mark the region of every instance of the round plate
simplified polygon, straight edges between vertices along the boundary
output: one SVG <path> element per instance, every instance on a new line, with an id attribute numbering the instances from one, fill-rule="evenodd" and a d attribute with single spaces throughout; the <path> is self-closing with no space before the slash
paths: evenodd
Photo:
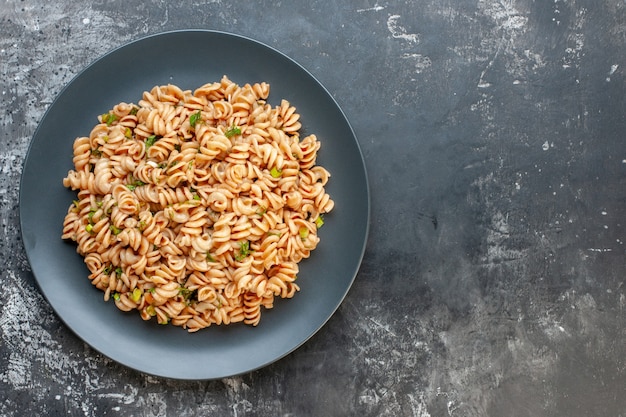
<path id="1" fill-rule="evenodd" d="M 169 32 L 147 37 L 113 50 L 85 69 L 66 86 L 46 112 L 35 133 L 26 158 L 22 175 L 20 195 L 20 218 L 22 234 L 29 262 L 40 289 L 63 322 L 84 341 L 99 352 L 124 365 L 149 374 L 171 378 L 193 380 L 223 378 L 251 371 L 269 364 L 293 351 L 321 328 L 339 306 L 353 282 L 363 257 L 369 228 L 369 194 L 366 173 L 360 148 L 346 117 L 326 89 L 304 68 L 278 51 L 251 39 L 222 32 L 193 30 Z M 63 187 L 62 180 L 72 168 L 72 147 L 75 137 L 88 135 L 98 116 L 120 102 L 138 102 L 143 92 L 155 86 L 171 83 L 192 90 L 208 82 L 219 81 L 224 74 L 239 85 L 265 81 L 271 84 L 269 103 L 276 106 L 284 98 L 296 107 L 301 116 L 302 134 L 315 133 L 322 144 L 317 161 L 333 175 L 325 188 L 335 202 L 335 209 L 325 217 L 325 225 L 319 232 L 321 241 L 311 257 L 301 262 L 298 283 L 302 290 L 291 300 L 277 300 L 272 310 L 263 310 L 260 324 L 256 327 L 243 325 L 213 326 L 192 334 L 179 327 L 158 325 L 154 320 L 143 322 L 137 312 L 125 313 L 117 309 L 113 303 L 103 301 L 103 293 L 93 287 L 87 277 L 88 271 L 74 243 L 61 241 L 63 219 L 76 193 Z"/>

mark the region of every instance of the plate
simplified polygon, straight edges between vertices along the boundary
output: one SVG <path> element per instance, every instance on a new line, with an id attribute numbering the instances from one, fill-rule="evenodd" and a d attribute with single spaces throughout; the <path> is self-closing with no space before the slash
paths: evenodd
<path id="1" fill-rule="evenodd" d="M 269 46 L 242 36 L 216 31 L 192 30 L 168 32 L 142 38 L 109 52 L 82 71 L 64 88 L 46 112 L 33 137 L 24 163 L 19 200 L 21 230 L 29 262 L 39 288 L 62 321 L 81 339 L 100 353 L 126 366 L 148 374 L 176 379 L 195 380 L 224 378 L 252 371 L 272 363 L 294 351 L 318 331 L 336 311 L 354 281 L 362 260 L 368 235 L 370 214 L 368 181 L 361 151 L 353 130 L 341 109 L 329 93 L 307 70 L 290 58 Z M 291 299 L 277 301 L 273 309 L 263 311 L 260 324 L 256 327 L 243 325 L 213 326 L 192 334 L 179 327 L 158 325 L 155 321 L 142 321 L 137 312 L 123 313 L 113 303 L 103 301 L 103 293 L 93 287 L 87 277 L 88 271 L 74 243 L 61 241 L 62 221 L 76 193 L 62 186 L 62 180 L 72 168 L 72 145 L 75 137 L 88 135 L 98 116 L 122 101 L 136 103 L 144 92 L 156 85 L 175 84 L 184 89 L 193 89 L 208 82 L 219 81 L 224 74 L 239 85 L 265 81 L 271 84 L 269 103 L 276 106 L 284 98 L 298 109 L 303 127 L 301 134 L 315 133 L 322 144 L 317 161 L 333 175 L 325 188 L 335 202 L 335 209 L 325 217 L 325 225 L 319 232 L 321 241 L 311 257 L 301 261 L 298 282 L 302 290 Z"/>

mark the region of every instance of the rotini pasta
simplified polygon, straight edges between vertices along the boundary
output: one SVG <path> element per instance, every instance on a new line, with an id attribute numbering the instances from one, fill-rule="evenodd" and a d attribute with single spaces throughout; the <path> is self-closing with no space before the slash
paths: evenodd
<path id="1" fill-rule="evenodd" d="M 137 104 L 120 103 L 101 116 L 88 136 L 76 138 L 73 148 L 73 168 L 63 180 L 63 185 L 77 192 L 77 200 L 69 207 L 63 223 L 62 239 L 74 241 L 87 266 L 91 283 L 122 311 L 137 311 L 144 320 L 156 319 L 159 323 L 181 326 L 191 333 L 213 325 L 223 325 L 240 322 L 254 326 L 260 322 L 262 308 L 273 309 L 275 297 L 292 298 L 300 288 L 296 282 L 300 261 L 309 256 L 319 243 L 318 230 L 323 224 L 323 215 L 333 210 L 334 202 L 324 189 L 331 174 L 316 162 L 320 143 L 314 133 L 300 139 L 300 116 L 292 105 L 284 99 L 276 108 L 266 103 L 271 87 L 266 83 L 238 85 L 224 76 L 219 82 L 207 83 L 194 91 L 181 89 L 174 85 L 157 86 L 145 92 Z"/>

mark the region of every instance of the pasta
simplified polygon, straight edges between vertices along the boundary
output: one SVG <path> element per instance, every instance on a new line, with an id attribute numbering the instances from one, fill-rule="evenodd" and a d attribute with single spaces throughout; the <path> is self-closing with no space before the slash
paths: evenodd
<path id="1" fill-rule="evenodd" d="M 101 116 L 88 136 L 76 138 L 73 147 L 73 168 L 62 181 L 64 186 L 77 192 L 77 200 L 69 207 L 63 223 L 62 239 L 74 242 L 88 269 L 90 282 L 121 310 L 138 312 L 145 321 L 155 318 L 158 323 L 180 326 L 191 333 L 210 326 L 242 322 L 255 327 L 260 321 L 262 308 L 272 309 L 276 298 L 292 298 L 300 289 L 296 281 L 300 262 L 309 256 L 319 243 L 318 230 L 323 224 L 323 215 L 331 211 L 335 204 L 324 189 L 331 174 L 315 161 L 321 145 L 314 133 L 300 138 L 301 122 L 295 108 L 284 99 L 275 108 L 266 102 L 271 88 L 267 83 L 238 85 L 225 76 L 218 82 L 208 83 L 193 91 L 171 85 L 157 86 L 145 92 L 137 104 L 120 103 Z"/>

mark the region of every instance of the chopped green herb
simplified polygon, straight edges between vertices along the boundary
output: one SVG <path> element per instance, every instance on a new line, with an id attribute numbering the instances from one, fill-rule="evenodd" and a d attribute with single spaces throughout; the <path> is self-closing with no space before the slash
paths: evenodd
<path id="1" fill-rule="evenodd" d="M 91 149 L 91 155 L 96 157 L 100 157 L 102 154 L 102 152 L 98 149 Z"/>
<path id="2" fill-rule="evenodd" d="M 140 299 L 142 295 L 142 293 L 141 289 L 137 288 L 136 288 L 132 291 L 131 298 L 134 302 L 139 302 Z"/>
<path id="3" fill-rule="evenodd" d="M 184 287 L 180 287 L 179 290 L 179 294 L 182 295 L 185 300 L 188 301 L 194 298 L 195 298 L 196 292 L 196 290 L 192 290 L 188 288 Z"/>
<path id="4" fill-rule="evenodd" d="M 136 180 L 129 184 L 126 184 L 126 186 L 130 191 L 134 191 L 136 187 L 146 185 L 145 183 L 139 180 Z"/>
<path id="5" fill-rule="evenodd" d="M 101 119 L 102 117 L 102 122 L 107 124 L 107 126 L 111 126 L 117 119 L 117 116 L 113 113 L 104 113 L 106 114 L 102 114 Z"/>
<path id="6" fill-rule="evenodd" d="M 304 240 L 309 236 L 309 229 L 303 226 L 299 228 L 299 234 L 301 239 Z"/>
<path id="7" fill-rule="evenodd" d="M 122 276 L 121 275 L 123 271 L 121 267 L 117 267 L 115 270 L 115 272 L 118 276 Z"/>
<path id="8" fill-rule="evenodd" d="M 192 128 L 195 128 L 197 123 L 202 121 L 201 111 L 199 109 L 198 112 L 195 113 L 190 116 L 190 124 Z"/>
<path id="9" fill-rule="evenodd" d="M 152 288 L 147 289 L 148 292 L 152 294 L 154 294 L 156 290 L 156 288 L 154 287 L 150 287 Z"/>
<path id="10" fill-rule="evenodd" d="M 92 224 L 88 224 L 85 226 L 85 230 L 89 233 L 92 233 L 93 231 L 93 226 Z"/>
<path id="11" fill-rule="evenodd" d="M 120 294 L 116 292 L 114 292 L 112 296 L 113 297 L 115 301 L 119 301 L 120 299 Z"/>
<path id="12" fill-rule="evenodd" d="M 145 144 L 146 148 L 148 148 L 154 144 L 158 139 L 156 135 L 152 135 L 147 138 L 146 139 Z"/>
<path id="13" fill-rule="evenodd" d="M 118 235 L 122 230 L 118 228 L 114 225 L 110 225 L 109 228 L 114 235 Z"/>
<path id="14" fill-rule="evenodd" d="M 111 273 L 112 267 L 111 265 L 107 265 L 103 270 L 103 274 L 108 275 Z"/>
<path id="15" fill-rule="evenodd" d="M 209 262 L 213 262 L 213 263 L 217 262 L 210 253 L 207 252 L 206 256 L 206 260 Z"/>
<path id="16" fill-rule="evenodd" d="M 236 126 L 233 126 L 225 132 L 225 136 L 228 138 L 231 138 L 232 136 L 239 135 L 241 134 L 241 130 L 240 128 Z"/>
<path id="17" fill-rule="evenodd" d="M 139 109 L 137 107 L 133 107 L 130 112 L 130 116 L 131 115 L 135 116 L 137 113 Z"/>
<path id="18" fill-rule="evenodd" d="M 320 215 L 315 221 L 315 223 L 318 229 L 322 227 L 324 225 L 324 221 L 322 216 Z"/>
<path id="19" fill-rule="evenodd" d="M 163 169 L 167 168 L 167 162 L 162 162 L 158 164 L 158 168 Z"/>
<path id="20" fill-rule="evenodd" d="M 200 201 L 201 199 L 201 198 L 198 194 L 194 194 L 193 199 L 193 200 Z"/>
<path id="21" fill-rule="evenodd" d="M 147 306 L 145 311 L 149 316 L 154 317 L 156 315 L 156 311 L 154 307 L 155 306 L 150 305 L 148 306 Z"/>
<path id="22" fill-rule="evenodd" d="M 257 210 L 256 214 L 262 217 L 267 211 L 267 207 L 263 206 L 260 206 L 258 212 Z"/>
<path id="23" fill-rule="evenodd" d="M 181 146 L 180 144 L 176 144 L 174 147 L 175 150 L 179 152 L 181 151 Z"/>
<path id="24" fill-rule="evenodd" d="M 244 241 L 240 242 L 240 246 L 239 253 L 235 256 L 235 260 L 237 261 L 241 261 L 247 257 L 250 253 L 250 242 L 246 240 L 247 241 Z"/>
<path id="25" fill-rule="evenodd" d="M 125 135 L 125 137 L 130 139 L 132 136 L 132 130 L 128 127 L 126 127 L 124 137 Z"/>
<path id="26" fill-rule="evenodd" d="M 274 178 L 280 178 L 282 175 L 282 170 L 280 170 L 276 167 L 273 167 L 270 172 L 270 175 Z"/>
<path id="27" fill-rule="evenodd" d="M 97 209 L 91 208 L 88 214 L 88 217 L 90 224 L 93 224 L 93 217 L 97 210 Z"/>

